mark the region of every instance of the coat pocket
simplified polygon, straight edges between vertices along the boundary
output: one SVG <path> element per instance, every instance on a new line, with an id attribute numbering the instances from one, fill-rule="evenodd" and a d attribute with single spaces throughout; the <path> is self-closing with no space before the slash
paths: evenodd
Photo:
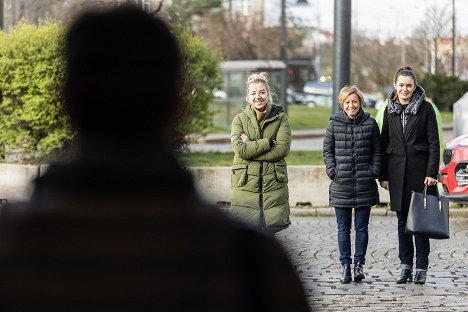
<path id="1" fill-rule="evenodd" d="M 417 151 L 427 151 L 429 150 L 429 146 L 425 145 L 418 145 L 414 146 L 414 149 Z"/>
<path id="2" fill-rule="evenodd" d="M 247 169 L 248 165 L 246 164 L 237 164 L 232 166 L 231 179 L 231 185 L 234 187 L 240 187 L 244 186 L 247 182 L 248 175 L 247 173 Z"/>
<path id="3" fill-rule="evenodd" d="M 386 150 L 386 154 L 392 154 L 393 148 L 389 146 L 388 146 Z"/>
<path id="4" fill-rule="evenodd" d="M 286 165 L 280 164 L 275 164 L 275 177 L 278 182 L 280 182 L 284 183 L 288 182 L 287 169 Z"/>

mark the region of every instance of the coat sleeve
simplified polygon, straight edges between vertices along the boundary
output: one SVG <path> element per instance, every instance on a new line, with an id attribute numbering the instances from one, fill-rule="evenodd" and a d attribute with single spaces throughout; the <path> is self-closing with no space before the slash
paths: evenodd
<path id="1" fill-rule="evenodd" d="M 388 147 L 390 140 L 389 135 L 388 114 L 388 106 L 387 106 L 384 111 L 382 128 L 381 137 L 381 149 L 382 161 L 382 165 L 380 173 L 379 181 L 388 181 L 388 157 L 386 151 Z"/>
<path id="2" fill-rule="evenodd" d="M 380 133 L 379 128 L 376 121 L 374 119 L 373 123 L 372 134 L 372 173 L 376 179 L 377 178 L 381 175 L 380 174 L 382 165 L 382 155 Z"/>
<path id="3" fill-rule="evenodd" d="M 334 179 L 336 167 L 335 148 L 335 140 L 333 128 L 333 121 L 330 121 L 327 126 L 324 138 L 323 145 L 323 156 L 327 174 L 330 179 Z"/>
<path id="4" fill-rule="evenodd" d="M 426 131 L 429 148 L 429 158 L 427 170 L 426 177 L 431 177 L 437 180 L 438 171 L 439 167 L 440 153 L 440 145 L 437 122 L 435 112 L 431 103 L 427 102 L 428 109 L 427 120 L 427 127 Z"/>
<path id="5" fill-rule="evenodd" d="M 266 152 L 254 158 L 253 160 L 260 161 L 278 161 L 286 158 L 288 154 L 290 149 L 291 139 L 291 134 L 290 125 L 287 117 L 284 113 L 281 118 L 281 122 L 276 137 L 276 145 L 274 146 Z"/>
<path id="6" fill-rule="evenodd" d="M 231 142 L 234 153 L 239 157 L 243 159 L 252 159 L 270 150 L 269 139 L 267 138 L 245 142 L 241 140 L 240 136 L 243 132 L 247 134 L 243 127 L 242 120 L 238 114 L 234 119 L 232 124 L 231 133 Z"/>

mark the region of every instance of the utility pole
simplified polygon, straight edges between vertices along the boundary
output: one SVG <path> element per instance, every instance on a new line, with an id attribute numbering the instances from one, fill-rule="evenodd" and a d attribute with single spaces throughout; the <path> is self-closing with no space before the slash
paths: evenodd
<path id="1" fill-rule="evenodd" d="M 455 76 L 456 74 L 456 27 L 455 8 L 455 0 L 452 0 L 452 75 Z"/>
<path id="2" fill-rule="evenodd" d="M 339 91 L 345 85 L 349 84 L 350 78 L 350 52 L 351 30 L 351 0 L 335 0 L 334 5 L 334 33 L 333 56 L 333 90 L 332 109 L 332 113 L 338 112 L 339 107 L 337 99 Z"/>
<path id="3" fill-rule="evenodd" d="M 4 0 L 0 0 L 0 30 L 3 30 L 4 28 Z"/>
<path id="4" fill-rule="evenodd" d="M 281 100 L 285 113 L 288 114 L 287 94 L 288 74 L 287 70 L 288 66 L 287 46 L 287 35 L 286 14 L 286 0 L 281 0 L 281 42 L 280 51 L 281 59 L 287 67 L 281 71 Z"/>

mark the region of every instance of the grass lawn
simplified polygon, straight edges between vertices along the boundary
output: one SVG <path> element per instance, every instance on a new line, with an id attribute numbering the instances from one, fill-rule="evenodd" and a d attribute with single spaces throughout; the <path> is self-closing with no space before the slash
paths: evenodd
<path id="1" fill-rule="evenodd" d="M 234 154 L 233 152 L 227 153 L 213 152 L 205 153 L 198 152 L 194 153 L 185 153 L 177 157 L 183 166 L 231 166 Z M 291 151 L 286 159 L 288 165 L 323 165 L 323 160 L 322 151 Z"/>
<path id="2" fill-rule="evenodd" d="M 301 105 L 289 105 L 289 118 L 292 130 L 325 128 L 329 121 L 331 114 L 331 107 L 309 107 Z M 185 166 L 231 166 L 234 154 L 232 152 L 228 153 L 213 152 L 205 153 L 195 152 L 197 153 L 186 153 L 179 156 L 180 163 Z M 289 165 L 323 165 L 323 160 L 322 151 L 290 151 L 289 155 L 286 160 Z M 450 112 L 441 112 L 442 118 L 444 122 L 452 121 L 454 115 Z M 211 133 L 228 133 L 231 129 L 218 127 L 212 129 Z M 375 108 L 365 108 L 365 111 L 370 113 L 372 117 L 377 113 Z M 443 146 L 441 146 L 441 151 L 443 150 Z"/>
<path id="3" fill-rule="evenodd" d="M 310 107 L 303 105 L 289 105 L 288 108 L 289 119 L 292 130 L 311 129 L 317 129 L 324 128 L 327 126 L 330 117 L 332 113 L 332 107 Z M 230 132 L 230 127 L 223 127 L 218 124 L 218 126 L 214 126 L 207 131 L 209 133 L 226 133 Z M 376 110 L 372 108 L 365 108 L 365 111 L 370 113 L 372 117 L 376 114 Z M 221 118 L 220 115 L 215 118 Z M 224 115 L 222 118 L 227 118 Z"/>
<path id="4" fill-rule="evenodd" d="M 309 107 L 301 105 L 290 105 L 288 109 L 290 125 L 292 130 L 307 129 L 326 128 L 329 121 L 329 119 L 332 114 L 332 107 Z M 376 109 L 370 108 L 365 108 L 364 110 L 374 116 L 376 112 Z"/>
<path id="5" fill-rule="evenodd" d="M 441 112 L 442 121 L 445 122 L 452 122 L 453 120 L 453 112 Z"/>

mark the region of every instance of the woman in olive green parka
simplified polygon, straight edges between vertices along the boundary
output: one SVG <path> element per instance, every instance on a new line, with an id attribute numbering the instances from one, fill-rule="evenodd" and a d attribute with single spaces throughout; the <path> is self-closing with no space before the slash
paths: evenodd
<path id="1" fill-rule="evenodd" d="M 235 116 L 232 124 L 231 137 L 232 146 L 235 154 L 233 162 L 231 177 L 231 204 L 230 213 L 268 232 L 276 232 L 288 227 L 290 223 L 289 216 L 290 212 L 287 169 L 285 158 L 290 150 L 291 133 L 288 119 L 281 106 L 271 105 L 272 96 L 268 81 L 267 73 L 252 73 L 246 83 L 247 94 L 246 99 L 250 105 L 245 108 L 243 112 Z"/>

